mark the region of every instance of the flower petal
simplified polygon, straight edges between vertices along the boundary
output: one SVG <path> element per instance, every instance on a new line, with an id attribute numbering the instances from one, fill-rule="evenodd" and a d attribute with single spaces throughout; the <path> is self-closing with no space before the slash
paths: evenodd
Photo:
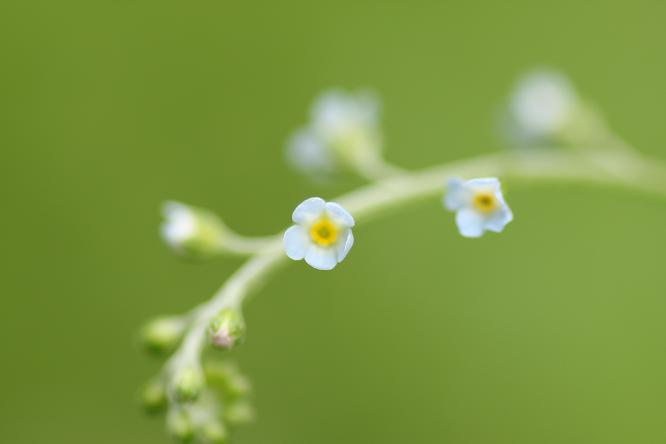
<path id="1" fill-rule="evenodd" d="M 454 211 L 458 210 L 466 205 L 467 201 L 466 197 L 468 193 L 466 192 L 463 180 L 456 178 L 451 178 L 447 181 L 446 192 L 444 199 L 444 206 L 449 210 Z"/>
<path id="2" fill-rule="evenodd" d="M 325 201 L 318 197 L 314 197 L 307 199 L 297 206 L 292 215 L 292 220 L 296 223 L 301 224 L 310 222 L 319 217 L 325 208 Z"/>
<path id="3" fill-rule="evenodd" d="M 495 232 L 501 232 L 507 224 L 513 220 L 513 216 L 512 212 L 507 205 L 503 203 L 502 207 L 494 212 L 490 216 L 486 218 L 484 225 L 485 229 Z"/>
<path id="4" fill-rule="evenodd" d="M 484 220 L 483 216 L 471 209 L 465 208 L 457 212 L 456 217 L 456 221 L 460 234 L 465 237 L 473 237 L 471 238 L 479 237 L 483 234 Z"/>
<path id="5" fill-rule="evenodd" d="M 339 242 L 336 248 L 337 261 L 340 262 L 344 259 L 350 250 L 353 245 L 354 241 L 353 234 L 351 230 L 347 230 L 346 237 L 343 241 Z"/>
<path id="6" fill-rule="evenodd" d="M 316 269 L 323 270 L 331 270 L 337 265 L 336 250 L 333 248 L 323 248 L 315 245 L 311 245 L 308 250 L 305 256 L 305 261 L 311 266 Z"/>
<path id="7" fill-rule="evenodd" d="M 326 211 L 333 221 L 337 224 L 344 227 L 354 227 L 355 222 L 353 218 L 350 213 L 345 210 L 342 206 L 334 202 L 327 202 L 325 205 Z"/>
<path id="8" fill-rule="evenodd" d="M 283 242 L 285 251 L 288 257 L 294 260 L 300 260 L 304 258 L 310 245 L 306 232 L 301 226 L 295 225 L 285 231 Z"/>
<path id="9" fill-rule="evenodd" d="M 474 190 L 490 190 L 496 193 L 500 188 L 500 181 L 496 178 L 493 177 L 489 178 L 479 178 L 468 180 L 465 185 Z"/>

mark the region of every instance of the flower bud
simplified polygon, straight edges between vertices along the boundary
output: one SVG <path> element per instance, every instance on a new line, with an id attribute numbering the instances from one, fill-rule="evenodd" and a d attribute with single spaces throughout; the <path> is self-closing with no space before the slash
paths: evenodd
<path id="1" fill-rule="evenodd" d="M 168 413 L 167 418 L 166 425 L 168 433 L 180 441 L 184 443 L 190 442 L 194 436 L 194 431 L 190 417 L 185 411 L 181 409 L 172 410 Z"/>
<path id="2" fill-rule="evenodd" d="M 166 405 L 167 398 L 166 395 L 166 389 L 163 383 L 157 379 L 153 379 L 146 384 L 143 389 L 141 395 L 143 406 L 146 412 L 151 413 L 155 413 L 161 411 Z"/>
<path id="3" fill-rule="evenodd" d="M 247 424 L 253 421 L 255 417 L 255 413 L 250 403 L 246 400 L 241 400 L 226 406 L 224 413 L 224 419 L 231 425 L 242 425 Z"/>
<path id="4" fill-rule="evenodd" d="M 169 201 L 164 204 L 163 209 L 165 221 L 161 228 L 161 233 L 164 240 L 176 253 L 195 258 L 206 258 L 223 251 L 223 244 L 228 230 L 221 220 L 215 215 L 205 210 L 196 208 L 177 202 Z"/>
<path id="5" fill-rule="evenodd" d="M 216 444 L 223 444 L 228 442 L 228 432 L 226 428 L 222 422 L 215 420 L 211 420 L 204 424 L 201 433 L 201 437 L 205 443 Z"/>
<path id="6" fill-rule="evenodd" d="M 181 318 L 175 317 L 164 317 L 155 319 L 151 321 L 143 328 L 142 335 L 142 340 L 145 347 L 149 350 L 160 353 L 168 351 L 174 348 L 180 340 L 185 328 L 185 324 Z"/>
<path id="7" fill-rule="evenodd" d="M 204 377 L 203 373 L 199 368 L 191 367 L 185 367 L 178 372 L 175 376 L 174 383 L 174 392 L 177 400 L 185 402 L 197 399 L 204 387 Z"/>
<path id="8" fill-rule="evenodd" d="M 232 402 L 248 395 L 251 390 L 251 384 L 248 378 L 243 375 L 234 363 L 214 361 L 206 363 L 205 370 L 207 380 L 212 387 L 218 390 L 227 402 Z"/>
<path id="9" fill-rule="evenodd" d="M 227 390 L 228 396 L 232 399 L 236 399 L 248 395 L 251 390 L 251 384 L 249 379 L 244 375 L 239 372 L 235 372 L 227 375 Z"/>
<path id="10" fill-rule="evenodd" d="M 239 310 L 231 308 L 225 308 L 218 313 L 211 321 L 209 331 L 212 344 L 219 348 L 230 349 L 243 340 L 245 333 L 245 323 Z"/>

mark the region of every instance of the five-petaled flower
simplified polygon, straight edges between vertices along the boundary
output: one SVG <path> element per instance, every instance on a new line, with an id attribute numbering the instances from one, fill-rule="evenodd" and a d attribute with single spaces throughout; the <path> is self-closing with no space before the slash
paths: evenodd
<path id="1" fill-rule="evenodd" d="M 354 238 L 351 229 L 355 223 L 353 217 L 339 204 L 332 202 L 326 202 L 317 196 L 306 200 L 297 206 L 292 215 L 292 219 L 295 224 L 284 233 L 284 246 L 287 256 L 295 261 L 303 259 L 312 267 L 321 270 L 331 270 L 346 257 L 354 242 Z"/>
<path id="2" fill-rule="evenodd" d="M 513 215 L 510 209 L 504 200 L 500 187 L 500 181 L 495 178 L 481 178 L 464 181 L 455 178 L 448 181 L 444 204 L 447 209 L 456 212 L 456 223 L 461 234 L 466 237 L 480 237 L 485 230 L 501 232 L 506 224 L 512 221 Z"/>

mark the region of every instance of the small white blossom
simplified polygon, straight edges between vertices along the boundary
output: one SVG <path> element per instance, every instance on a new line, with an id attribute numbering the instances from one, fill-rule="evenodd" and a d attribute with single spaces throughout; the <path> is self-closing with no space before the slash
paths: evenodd
<path id="1" fill-rule="evenodd" d="M 480 178 L 466 181 L 458 179 L 449 179 L 447 186 L 447 190 L 444 200 L 444 204 L 447 209 L 456 212 L 456 223 L 462 236 L 469 237 L 480 237 L 485 230 L 497 232 L 501 232 L 506 224 L 513 220 L 513 214 L 505 202 L 500 187 L 500 181 L 495 178 Z"/>
<path id="2" fill-rule="evenodd" d="M 311 110 L 311 118 L 309 124 L 295 133 L 290 139 L 287 146 L 287 160 L 296 168 L 304 172 L 312 174 L 322 173 L 329 174 L 343 167 L 352 166 L 360 162 L 364 162 L 379 155 L 381 144 L 379 133 L 379 104 L 375 97 L 367 93 L 352 94 L 341 91 L 333 90 L 324 93 L 317 98 Z"/>
<path id="3" fill-rule="evenodd" d="M 177 250 L 185 243 L 196 236 L 197 226 L 197 219 L 193 210 L 186 205 L 172 201 L 164 203 L 163 209 L 163 213 L 165 220 L 161 228 L 161 233 L 164 240 L 173 249 Z"/>
<path id="4" fill-rule="evenodd" d="M 514 91 L 509 104 L 509 110 L 516 129 L 524 139 L 545 139 L 555 136 L 562 131 L 574 112 L 577 102 L 577 94 L 566 77 L 556 71 L 539 70 L 525 75 L 518 83 Z"/>
<path id="5" fill-rule="evenodd" d="M 354 242 L 354 238 L 351 229 L 355 223 L 353 217 L 342 207 L 338 204 L 333 202 L 325 202 L 322 198 L 314 197 L 306 200 L 296 207 L 291 218 L 295 224 L 284 233 L 284 246 L 287 256 L 295 261 L 303 259 L 312 267 L 321 270 L 331 270 L 346 257 Z"/>
<path id="6" fill-rule="evenodd" d="M 220 219 L 212 213 L 177 202 L 169 201 L 164 204 L 163 213 L 165 220 L 161 227 L 161 235 L 164 240 L 174 252 L 190 256 L 205 257 L 213 255 L 221 251 L 226 234 L 226 228 Z"/>

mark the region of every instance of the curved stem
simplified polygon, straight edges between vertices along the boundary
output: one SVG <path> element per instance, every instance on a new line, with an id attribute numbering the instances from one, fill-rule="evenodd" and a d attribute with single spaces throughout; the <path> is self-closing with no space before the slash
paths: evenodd
<path id="1" fill-rule="evenodd" d="M 270 244 L 273 239 L 273 236 L 259 237 L 252 237 L 242 236 L 235 233 L 229 233 L 221 240 L 219 249 L 221 254 L 225 254 L 229 253 L 239 256 L 252 256 L 260 252 Z"/>
<path id="2" fill-rule="evenodd" d="M 359 162 L 354 165 L 354 169 L 358 175 L 372 182 L 388 178 L 409 174 L 409 171 L 394 165 L 388 162 L 381 156 L 373 156 Z"/>
<path id="3" fill-rule="evenodd" d="M 335 200 L 353 214 L 358 225 L 364 223 L 383 210 L 401 206 L 422 199 L 442 195 L 447 178 L 452 177 L 469 178 L 473 177 L 496 176 L 513 180 L 576 183 L 604 186 L 616 186 L 666 196 L 666 167 L 658 161 L 607 150 L 559 151 L 539 151 L 499 153 L 451 163 L 426 170 L 389 177 L 342 196 Z M 205 342 L 209 320 L 225 307 L 239 307 L 247 296 L 287 259 L 282 247 L 282 233 L 269 239 L 262 249 L 237 270 L 211 300 L 199 308 L 179 350 L 173 358 L 172 365 L 199 358 Z"/>

